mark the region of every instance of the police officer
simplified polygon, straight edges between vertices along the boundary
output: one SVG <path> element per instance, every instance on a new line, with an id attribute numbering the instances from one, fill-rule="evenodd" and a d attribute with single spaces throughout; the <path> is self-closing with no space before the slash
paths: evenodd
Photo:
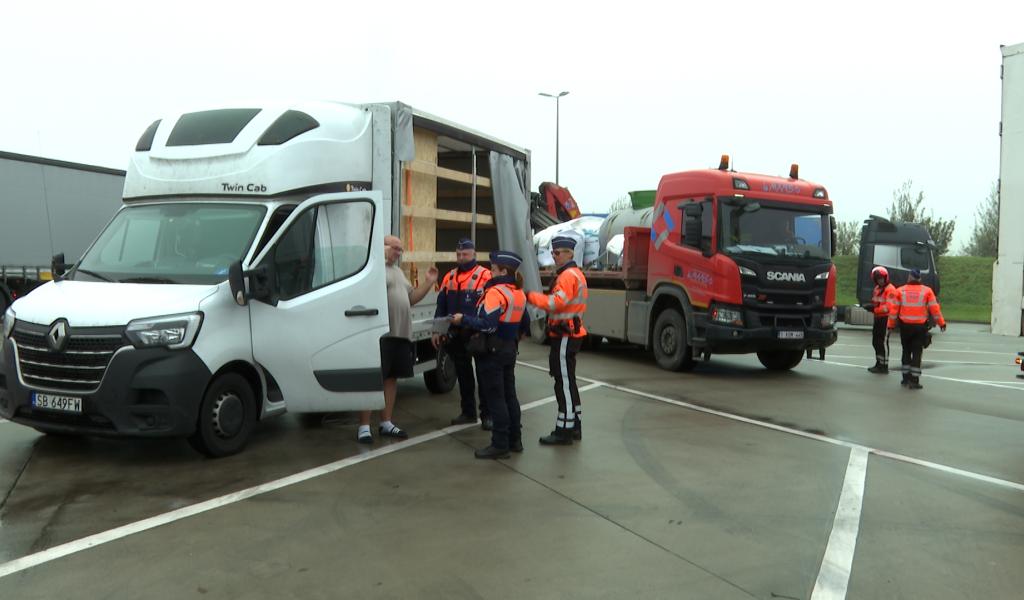
<path id="1" fill-rule="evenodd" d="M 891 302 L 897 288 L 890 282 L 887 268 L 880 266 L 875 266 L 871 272 L 871 279 L 875 284 L 872 296 L 872 302 L 870 306 L 874 316 L 874 320 L 872 332 L 872 344 L 876 354 L 876 364 L 868 369 L 869 372 L 877 374 L 888 374 L 887 325 Z"/>
<path id="2" fill-rule="evenodd" d="M 485 286 L 492 276 L 491 271 L 477 263 L 475 246 L 472 240 L 464 238 L 458 241 L 456 251 L 457 266 L 445 275 L 440 287 L 435 314 L 435 318 L 459 314 L 475 314 L 477 305 L 482 297 Z M 461 401 L 461 413 L 451 420 L 451 424 L 475 423 L 477 419 L 476 398 L 476 383 L 474 375 L 473 357 L 466 351 L 466 342 L 472 331 L 456 326 L 451 328 L 447 336 L 433 335 L 432 342 L 436 350 L 442 345 L 455 364 Z M 480 415 L 483 430 L 490 430 L 492 422 L 481 390 L 480 395 Z"/>
<path id="3" fill-rule="evenodd" d="M 522 258 L 510 251 L 497 251 L 490 254 L 491 278 L 486 285 L 484 295 L 474 315 L 458 313 L 453 316 L 453 323 L 484 336 L 483 353 L 475 356 L 481 387 L 481 399 L 485 401 L 493 421 L 491 445 L 475 452 L 475 457 L 481 459 L 508 458 L 510 451 L 523 452 L 521 432 L 521 411 L 515 388 L 515 367 L 519 339 L 529 329 L 529 318 L 525 311 L 527 298 L 522 290 L 523 280 L 518 271 Z"/>
<path id="4" fill-rule="evenodd" d="M 547 334 L 550 347 L 549 360 L 549 371 L 554 380 L 554 389 L 558 405 L 558 413 L 555 429 L 547 436 L 540 438 L 540 443 L 546 445 L 569 445 L 582 438 L 580 397 L 575 375 L 576 356 L 587 333 L 582 319 L 586 309 L 588 290 L 586 278 L 574 261 L 575 242 L 571 237 L 557 236 L 551 240 L 552 252 L 557 271 L 549 293 L 531 292 L 526 297 L 530 304 L 547 312 Z"/>
<path id="5" fill-rule="evenodd" d="M 888 318 L 888 329 L 893 329 L 899 324 L 903 349 L 902 356 L 903 376 L 902 385 L 911 389 L 923 389 L 920 383 L 922 356 L 923 350 L 927 342 L 928 333 L 932 320 L 936 321 L 942 331 L 946 331 L 946 324 L 940 306 L 932 289 L 922 284 L 920 270 L 913 269 L 906 285 L 899 287 L 893 297 Z"/>

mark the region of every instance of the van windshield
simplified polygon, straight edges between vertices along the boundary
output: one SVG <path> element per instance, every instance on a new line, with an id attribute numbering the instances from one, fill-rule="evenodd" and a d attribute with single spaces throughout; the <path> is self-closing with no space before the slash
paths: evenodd
<path id="1" fill-rule="evenodd" d="M 69 276 L 70 279 L 86 281 L 212 285 L 226 280 L 230 264 L 241 259 L 252 243 L 266 211 L 265 207 L 257 205 L 198 203 L 169 203 L 130 207 L 121 210 Z"/>
<path id="2" fill-rule="evenodd" d="M 759 255 L 800 259 L 827 259 L 831 257 L 830 243 L 831 239 L 829 218 L 827 214 L 805 210 L 775 207 L 763 202 L 732 203 L 723 201 L 721 205 L 721 249 L 728 255 Z"/>

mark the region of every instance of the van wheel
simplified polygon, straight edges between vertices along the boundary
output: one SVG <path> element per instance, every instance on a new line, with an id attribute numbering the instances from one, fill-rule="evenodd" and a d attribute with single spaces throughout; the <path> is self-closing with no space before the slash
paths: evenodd
<path id="1" fill-rule="evenodd" d="M 757 353 L 757 357 L 764 367 L 770 370 L 777 371 L 785 371 L 790 370 L 797 366 L 803 359 L 804 352 L 800 350 L 782 350 L 780 351 L 763 351 Z"/>
<path id="2" fill-rule="evenodd" d="M 197 451 L 212 458 L 217 458 L 234 454 L 243 449 L 255 425 L 257 407 L 253 390 L 247 380 L 237 373 L 225 373 L 214 380 L 207 389 L 200 407 L 196 430 L 194 434 L 188 438 L 189 444 Z"/>
<path id="3" fill-rule="evenodd" d="M 454 361 L 451 357 L 443 348 L 438 348 L 437 357 L 437 366 L 434 370 L 428 371 L 423 373 L 424 382 L 429 391 L 434 394 L 442 394 L 450 392 L 455 386 L 457 382 L 457 374 Z"/>
<path id="4" fill-rule="evenodd" d="M 692 370 L 696 363 L 692 355 L 692 349 L 686 340 L 686 330 L 684 318 L 677 309 L 666 309 L 659 314 L 654 326 L 652 344 L 654 353 L 658 366 L 664 369 L 672 371 L 687 371 Z"/>

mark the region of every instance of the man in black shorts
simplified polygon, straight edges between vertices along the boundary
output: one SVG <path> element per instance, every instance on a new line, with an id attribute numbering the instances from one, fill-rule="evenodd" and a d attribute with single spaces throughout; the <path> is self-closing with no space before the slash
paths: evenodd
<path id="1" fill-rule="evenodd" d="M 436 283 L 438 278 L 438 269 L 432 265 L 426 272 L 422 283 L 415 289 L 397 264 L 403 252 L 402 240 L 394 236 L 385 236 L 385 248 L 388 308 L 390 325 L 389 333 L 381 339 L 381 361 L 385 400 L 385 407 L 380 413 L 379 434 L 384 437 L 407 438 L 408 434 L 391 422 L 397 395 L 397 379 L 413 377 L 414 350 L 411 338 L 411 307 L 421 301 Z M 362 411 L 356 440 L 362 443 L 373 443 L 370 427 L 370 411 Z"/>

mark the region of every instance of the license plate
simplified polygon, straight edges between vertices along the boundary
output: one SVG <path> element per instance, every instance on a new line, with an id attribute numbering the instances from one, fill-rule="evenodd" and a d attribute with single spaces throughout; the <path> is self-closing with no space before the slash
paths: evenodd
<path id="1" fill-rule="evenodd" d="M 33 407 L 48 410 L 78 413 L 82 413 L 82 399 L 77 397 L 72 397 L 38 393 L 33 393 L 32 400 Z"/>
<path id="2" fill-rule="evenodd" d="M 778 331 L 778 339 L 796 340 L 800 340 L 804 339 L 804 331 Z"/>

